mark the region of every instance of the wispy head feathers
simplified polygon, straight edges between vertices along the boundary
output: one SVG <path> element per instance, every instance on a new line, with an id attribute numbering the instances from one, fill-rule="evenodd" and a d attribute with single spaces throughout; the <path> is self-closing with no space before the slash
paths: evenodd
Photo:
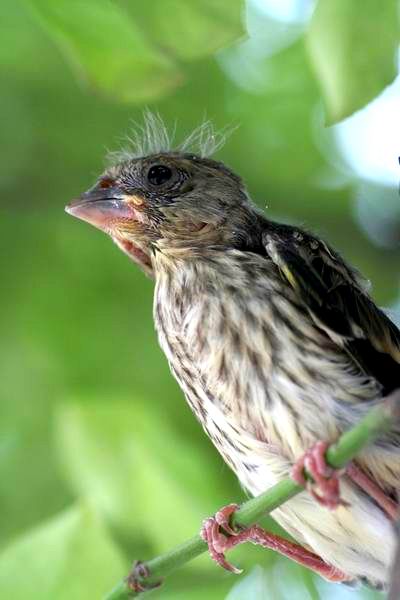
<path id="1" fill-rule="evenodd" d="M 210 157 L 221 149 L 234 128 L 226 128 L 220 131 L 217 131 L 211 121 L 205 121 L 191 132 L 182 143 L 178 146 L 178 150 L 187 153 L 193 153 L 205 158 Z"/>
<path id="2" fill-rule="evenodd" d="M 124 140 L 122 149 L 108 154 L 108 160 L 113 164 L 128 160 L 160 153 L 175 152 L 192 153 L 205 158 L 213 155 L 223 146 L 227 138 L 235 128 L 226 128 L 218 132 L 210 120 L 205 121 L 194 130 L 179 144 L 175 144 L 176 122 L 172 130 L 168 129 L 159 114 L 146 111 L 144 114 L 143 125 L 134 123 L 130 134 Z"/>

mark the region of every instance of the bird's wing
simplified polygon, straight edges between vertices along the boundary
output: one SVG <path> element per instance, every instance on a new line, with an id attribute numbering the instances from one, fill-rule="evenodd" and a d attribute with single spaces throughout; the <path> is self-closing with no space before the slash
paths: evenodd
<path id="1" fill-rule="evenodd" d="M 364 373 L 375 378 L 382 386 L 384 394 L 400 386 L 400 331 L 392 321 L 377 307 L 369 296 L 360 276 L 346 265 L 342 258 L 325 243 L 305 232 L 291 227 L 283 226 L 264 230 L 263 245 L 269 257 L 277 266 L 281 274 L 295 291 L 307 309 L 316 326 L 323 331 L 346 352 Z"/>

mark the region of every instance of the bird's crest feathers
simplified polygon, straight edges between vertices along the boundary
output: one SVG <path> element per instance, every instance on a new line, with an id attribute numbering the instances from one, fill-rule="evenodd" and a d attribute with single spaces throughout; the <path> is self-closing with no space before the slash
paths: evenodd
<path id="1" fill-rule="evenodd" d="M 176 123 L 172 129 L 168 129 L 160 115 L 147 110 L 143 116 L 143 126 L 134 121 L 131 129 L 131 133 L 123 139 L 121 149 L 117 151 L 108 153 L 107 160 L 112 165 L 125 161 L 155 154 L 172 152 L 193 153 L 203 158 L 207 158 L 215 154 L 224 145 L 227 138 L 236 127 L 228 127 L 218 131 L 210 120 L 205 120 L 196 128 L 180 143 L 175 143 Z"/>

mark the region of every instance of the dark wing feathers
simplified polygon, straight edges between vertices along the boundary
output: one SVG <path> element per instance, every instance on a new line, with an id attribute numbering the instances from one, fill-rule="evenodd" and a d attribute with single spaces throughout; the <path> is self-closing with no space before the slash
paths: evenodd
<path id="1" fill-rule="evenodd" d="M 380 383 L 385 394 L 400 386 L 400 331 L 392 321 L 377 307 L 369 296 L 360 276 L 346 265 L 341 257 L 320 240 L 301 230 L 286 226 L 276 226 L 265 230 L 263 236 L 263 245 L 268 255 L 279 268 L 281 273 L 295 290 L 307 308 L 316 325 L 347 352 L 358 366 L 366 375 L 375 377 Z"/>

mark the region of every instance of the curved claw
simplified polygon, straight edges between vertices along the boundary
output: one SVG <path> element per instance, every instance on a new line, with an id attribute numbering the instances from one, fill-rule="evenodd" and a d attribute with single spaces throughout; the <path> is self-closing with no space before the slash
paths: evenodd
<path id="1" fill-rule="evenodd" d="M 224 569 L 236 574 L 239 574 L 243 571 L 225 559 L 225 552 L 227 548 L 228 538 L 225 534 L 220 531 L 220 527 L 224 527 L 227 522 L 230 531 L 234 531 L 229 524 L 229 516 L 237 509 L 237 505 L 230 505 L 220 511 L 213 517 L 206 519 L 203 523 L 200 535 L 207 544 L 211 558 Z"/>
<path id="2" fill-rule="evenodd" d="M 230 521 L 231 516 L 234 514 L 240 505 L 232 503 L 224 507 L 217 512 L 214 517 L 219 526 L 227 533 L 231 535 L 237 535 L 239 532 L 231 526 Z"/>
<path id="3" fill-rule="evenodd" d="M 250 526 L 228 537 L 220 531 L 220 521 L 224 522 L 236 509 L 234 505 L 230 505 L 220 510 L 216 516 L 205 520 L 200 534 L 208 546 L 211 558 L 226 570 L 237 574 L 242 572 L 226 560 L 225 551 L 230 550 L 243 543 L 248 542 L 276 551 L 300 564 L 309 568 L 318 573 L 327 580 L 338 582 L 351 581 L 351 577 L 323 561 L 320 557 L 309 550 L 295 543 L 264 530 L 257 525 Z"/>
<path id="4" fill-rule="evenodd" d="M 326 463 L 325 456 L 327 450 L 329 446 L 328 442 L 319 441 L 306 452 L 295 464 L 292 470 L 292 478 L 299 484 L 305 487 L 312 495 L 315 500 L 320 504 L 331 510 L 338 508 L 338 506 L 349 506 L 346 502 L 341 499 L 339 485 L 339 478 L 346 470 L 335 470 Z M 312 477 L 312 481 L 305 479 L 304 469 Z M 319 492 L 315 491 L 315 487 L 319 488 Z"/>

